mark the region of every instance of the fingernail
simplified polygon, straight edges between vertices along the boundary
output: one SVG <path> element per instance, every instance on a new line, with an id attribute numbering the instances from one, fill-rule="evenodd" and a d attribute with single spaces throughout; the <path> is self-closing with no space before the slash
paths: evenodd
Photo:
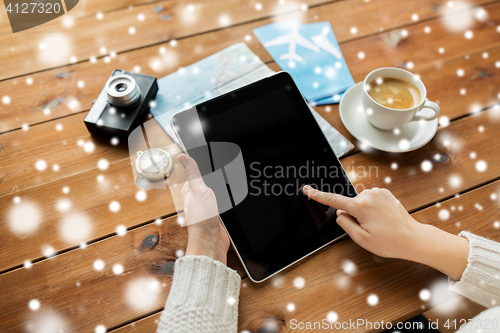
<path id="1" fill-rule="evenodd" d="M 313 192 L 313 188 L 311 186 L 307 185 L 306 184 L 303 188 L 303 192 L 306 193 L 311 193 Z"/>

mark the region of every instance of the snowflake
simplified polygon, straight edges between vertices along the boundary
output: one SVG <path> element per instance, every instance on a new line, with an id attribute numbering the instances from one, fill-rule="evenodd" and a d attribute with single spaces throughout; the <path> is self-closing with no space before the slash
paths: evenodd
<path id="1" fill-rule="evenodd" d="M 446 209 L 441 209 L 438 213 L 438 215 L 439 219 L 445 221 L 443 220 L 448 220 L 450 218 L 450 214 L 448 210 Z"/>
<path id="2" fill-rule="evenodd" d="M 47 245 L 44 245 L 42 248 L 42 253 L 46 258 L 50 258 L 54 256 L 56 253 L 55 249 L 51 246 Z"/>
<path id="3" fill-rule="evenodd" d="M 111 201 L 109 205 L 109 210 L 113 212 L 118 212 L 120 210 L 121 206 L 119 202 L 117 201 Z"/>
<path id="4" fill-rule="evenodd" d="M 47 165 L 47 163 L 43 160 L 38 160 L 35 164 L 35 168 L 40 171 L 42 171 L 46 169 Z"/>
<path id="5" fill-rule="evenodd" d="M 29 85 L 33 84 L 33 78 L 29 77 L 26 79 L 26 84 Z"/>
<path id="6" fill-rule="evenodd" d="M 410 146 L 410 144 L 409 140 L 405 139 L 401 139 L 398 144 L 399 148 L 403 150 L 407 150 Z"/>
<path id="7" fill-rule="evenodd" d="M 221 24 L 223 26 L 228 26 L 231 22 L 231 20 L 229 16 L 227 15 L 221 15 L 219 18 L 219 24 Z"/>
<path id="8" fill-rule="evenodd" d="M 427 289 L 422 289 L 419 294 L 420 299 L 423 301 L 428 301 L 430 299 L 431 295 L 430 291 Z"/>
<path id="9" fill-rule="evenodd" d="M 341 266 L 344 272 L 347 274 L 351 275 L 356 273 L 357 272 L 357 268 L 355 264 L 352 261 L 348 260 L 344 260 L 341 264 Z"/>
<path id="10" fill-rule="evenodd" d="M 327 320 L 330 322 L 336 322 L 338 320 L 338 316 L 336 312 L 335 312 L 332 311 L 327 314 Z"/>
<path id="11" fill-rule="evenodd" d="M 357 53 L 357 55 L 359 59 L 364 59 L 365 57 L 365 53 L 361 51 Z"/>
<path id="12" fill-rule="evenodd" d="M 138 20 L 140 21 L 144 21 L 145 19 L 145 15 L 141 13 L 142 14 L 138 14 Z"/>
<path id="13" fill-rule="evenodd" d="M 36 311 L 40 308 L 40 304 L 39 300 L 35 299 L 31 299 L 33 300 L 30 300 L 28 305 L 29 307 L 32 311 Z"/>
<path id="14" fill-rule="evenodd" d="M 139 190 L 138 192 L 137 190 L 135 197 L 137 201 L 141 202 L 146 200 L 147 196 L 146 192 L 143 190 Z"/>
<path id="15" fill-rule="evenodd" d="M 357 27 L 354 26 L 350 28 L 350 33 L 354 35 L 357 34 L 358 30 Z"/>
<path id="16" fill-rule="evenodd" d="M 106 327 L 105 326 L 101 324 L 101 325 L 96 326 L 95 329 L 95 333 L 106 333 L 107 331 Z"/>
<path id="17" fill-rule="evenodd" d="M 294 311 L 296 307 L 295 306 L 293 303 L 288 303 L 286 307 L 287 309 L 287 311 L 292 312 Z"/>
<path id="18" fill-rule="evenodd" d="M 394 170 L 398 169 L 398 164 L 396 162 L 392 162 L 390 166 L 392 170 Z"/>
<path id="19" fill-rule="evenodd" d="M 301 277 L 296 277 L 293 282 L 295 287 L 299 289 L 303 288 L 305 285 L 305 279 Z"/>
<path id="20" fill-rule="evenodd" d="M 99 20 L 102 20 L 104 16 L 105 15 L 101 12 L 99 12 L 96 14 L 96 18 Z"/>
<path id="21" fill-rule="evenodd" d="M 467 94 L 466 93 L 466 89 L 465 88 L 461 88 L 460 90 L 460 94 L 463 95 Z"/>
<path id="22" fill-rule="evenodd" d="M 151 277 L 144 277 L 139 279 L 133 280 L 128 284 L 126 294 L 127 301 L 130 307 L 132 307 L 134 310 L 143 312 L 152 310 L 157 305 L 160 294 L 160 290 L 161 286 L 159 282 L 155 279 Z"/>
<path id="23" fill-rule="evenodd" d="M 487 168 L 487 163 L 485 161 L 481 160 L 479 160 L 476 164 L 475 166 L 477 171 L 480 172 L 484 172 Z"/>
<path id="24" fill-rule="evenodd" d="M 473 37 L 473 32 L 469 30 L 467 30 L 464 34 L 465 38 L 468 39 L 472 39 Z"/>
<path id="25" fill-rule="evenodd" d="M 116 231 L 117 235 L 122 236 L 126 234 L 127 230 L 127 228 L 123 225 L 118 225 L 116 229 Z"/>
<path id="26" fill-rule="evenodd" d="M 255 9 L 258 11 L 262 10 L 263 7 L 261 3 L 257 3 L 255 6 Z"/>
<path id="27" fill-rule="evenodd" d="M 128 32 L 131 36 L 132 35 L 136 33 L 136 28 L 132 26 L 133 27 L 129 27 Z"/>
<path id="28" fill-rule="evenodd" d="M 24 268 L 29 269 L 32 267 L 32 262 L 28 260 L 25 260 L 23 264 Z"/>
<path id="29" fill-rule="evenodd" d="M 415 13 L 411 15 L 411 17 L 412 21 L 418 21 L 419 17 L 419 15 Z"/>
<path id="30" fill-rule="evenodd" d="M 445 50 L 443 47 L 440 47 L 438 50 L 439 53 L 442 54 L 446 51 Z"/>
<path id="31" fill-rule="evenodd" d="M 379 300 L 378 296 L 374 294 L 370 294 L 367 298 L 367 303 L 371 306 L 376 306 L 379 302 Z"/>
<path id="32" fill-rule="evenodd" d="M 102 271 L 104 269 L 105 265 L 104 261 L 103 261 L 99 259 L 95 261 L 94 260 L 93 266 L 96 271 Z"/>
<path id="33" fill-rule="evenodd" d="M 461 185 L 462 181 L 460 177 L 456 175 L 452 175 L 449 179 L 449 182 L 450 186 L 455 187 L 459 187 Z"/>
<path id="34" fill-rule="evenodd" d="M 34 233 L 39 227 L 42 221 L 42 213 L 38 207 L 38 206 L 30 202 L 25 202 L 21 203 L 21 199 L 16 196 L 13 200 L 15 205 L 10 208 L 8 215 L 8 219 L 10 230 L 15 234 L 19 236 L 27 236 Z"/>
<path id="35" fill-rule="evenodd" d="M 101 159 L 99 160 L 97 165 L 100 170 L 106 170 L 109 166 L 109 162 L 105 159 Z"/>
<path id="36" fill-rule="evenodd" d="M 430 160 L 425 160 L 421 163 L 421 167 L 422 171 L 427 172 L 431 171 L 433 167 L 432 162 L 428 161 Z"/>
<path id="37" fill-rule="evenodd" d="M 427 25 L 424 29 L 424 32 L 428 34 L 429 33 L 431 32 L 431 28 L 428 26 Z"/>
<path id="38" fill-rule="evenodd" d="M 184 250 L 182 249 L 177 249 L 175 253 L 176 257 L 179 258 L 183 257 L 185 254 Z"/>

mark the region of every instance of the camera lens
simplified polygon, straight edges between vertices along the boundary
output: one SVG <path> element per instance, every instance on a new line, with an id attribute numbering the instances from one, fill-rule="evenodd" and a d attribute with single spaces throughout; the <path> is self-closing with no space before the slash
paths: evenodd
<path id="1" fill-rule="evenodd" d="M 106 88 L 107 98 L 110 104 L 115 106 L 122 107 L 128 107 L 133 105 L 140 101 L 141 97 L 141 92 L 139 87 L 133 77 L 129 75 L 125 74 L 119 74 L 111 77 L 106 84 Z"/>
<path id="2" fill-rule="evenodd" d="M 124 83 L 120 83 L 115 86 L 115 90 L 118 92 L 122 92 L 126 90 L 127 89 L 127 85 Z"/>

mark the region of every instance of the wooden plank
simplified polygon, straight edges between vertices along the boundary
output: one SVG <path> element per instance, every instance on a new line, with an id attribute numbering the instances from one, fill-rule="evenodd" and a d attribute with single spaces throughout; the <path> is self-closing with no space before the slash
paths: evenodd
<path id="1" fill-rule="evenodd" d="M 26 131 L 18 131 L 0 135 L 2 161 L 0 165 L 9 165 L 10 168 L 0 168 L 0 195 L 17 191 L 95 168 L 99 159 L 105 158 L 112 162 L 128 158 L 128 153 L 125 146 L 112 149 L 106 141 L 100 141 L 90 136 L 83 123 L 84 113 L 60 119 L 56 123 L 50 122 L 31 127 Z M 496 74 L 498 70 L 495 64 L 500 55 L 500 47 L 490 52 L 486 60 L 481 53 L 473 56 L 442 64 L 439 70 L 433 67 L 417 71 L 426 84 L 430 100 L 439 101 L 442 108 L 441 114 L 451 119 L 459 118 L 470 113 L 472 109 L 482 109 L 496 102 L 498 91 L 494 88 L 500 84 L 500 76 Z M 340 119 L 338 112 L 338 105 L 316 107 L 317 111 L 346 137 L 356 144 L 356 141 L 345 128 Z M 33 174 L 35 164 L 40 158 L 51 164 L 56 163 L 60 164 L 60 171 L 56 173 L 52 172 L 36 173 L 37 177 L 26 177 Z M 95 144 L 95 150 L 89 155 L 77 144 L 79 140 L 90 141 Z M 456 75 L 458 69 L 463 69 L 465 74 L 461 78 Z M 271 68 L 276 71 L 280 68 L 274 63 L 270 63 Z M 60 124 L 64 127 L 60 132 L 56 130 L 56 124 Z M 467 90 L 465 95 L 460 94 L 461 89 Z M 60 150 L 63 146 L 65 153 L 61 154 Z"/>
<path id="2" fill-rule="evenodd" d="M 322 321 L 330 311 L 337 312 L 340 322 L 359 318 L 371 320 L 372 322 L 404 320 L 447 301 L 449 296 L 442 288 L 446 288 L 447 284 L 442 275 L 431 269 L 418 264 L 397 260 L 379 258 L 362 249 L 349 239 L 328 247 L 317 254 L 292 267 L 273 283 L 255 284 L 245 279 L 240 298 L 239 331 L 246 330 L 253 332 L 266 328 L 271 332 L 290 332 L 290 322 L 292 318 L 308 321 Z M 500 213 L 490 197 L 492 193 L 500 194 L 500 180 L 457 197 L 445 201 L 439 206 L 432 206 L 411 215 L 421 222 L 431 224 L 455 234 L 464 229 L 500 241 L 500 230 L 494 227 L 493 222 L 500 219 Z M 155 332 L 160 313 L 156 313 L 138 322 L 126 325 L 115 331 L 120 333 L 137 332 Z M 357 273 L 353 275 L 342 272 L 341 263 L 347 259 L 351 261 L 357 266 Z M 419 300 L 419 291 L 425 288 L 434 292 L 429 303 Z M 366 302 L 367 296 L 373 293 L 379 297 L 379 305 L 371 308 Z M 438 220 L 438 211 L 447 208 L 451 213 L 451 218 L 447 221 Z M 294 277 L 304 277 L 306 286 L 300 290 L 293 286 Z M 295 304 L 295 312 L 286 311 L 289 303 Z M 485 208 L 479 212 L 475 207 L 476 202 Z M 446 311 L 453 313 L 455 309 L 448 307 Z"/>
<path id="3" fill-rule="evenodd" d="M 0 306 L 2 310 L 0 322 L 0 331 L 20 332 L 30 325 L 42 328 L 44 322 L 62 323 L 53 332 L 65 327 L 65 331 L 77 332 L 94 331 L 96 326 L 101 324 L 112 328 L 163 307 L 170 288 L 174 263 L 179 253 L 185 251 L 187 240 L 186 228 L 180 227 L 177 221 L 178 216 L 164 219 L 160 225 L 154 223 L 132 230 L 121 236 L 114 236 L 92 244 L 84 249 L 77 249 L 57 256 L 49 260 L 33 264 L 29 269 L 21 268 L 3 275 L 0 281 L 0 287 L 3 291 L 0 297 Z M 229 264 L 243 274 L 242 268 L 234 252 L 230 251 L 228 259 Z M 36 298 L 41 304 L 40 309 L 35 312 L 29 309 L 29 302 Z M 103 260 L 105 268 L 100 272 L 94 268 L 97 260 Z M 123 266 L 123 273 L 115 275 L 116 264 Z"/>
<path id="4" fill-rule="evenodd" d="M 109 203 L 115 199 L 123 203 L 120 218 L 127 227 L 160 216 L 172 214 L 175 210 L 167 192 L 156 191 L 148 192 L 148 201 L 140 204 L 146 207 L 146 214 L 142 216 L 128 204 L 136 202 L 134 198 L 138 189 L 134 185 L 126 148 L 116 149 L 111 155 L 107 146 L 97 143 L 94 152 L 89 155 L 77 143 L 79 137 L 66 140 L 67 149 L 61 150 L 65 141 L 46 140 L 44 145 L 39 146 L 39 140 L 44 138 L 45 133 L 52 138 L 51 133 L 55 131 L 49 122 L 32 128 L 37 132 L 25 137 L 30 141 L 21 143 L 14 141 L 5 147 L 24 147 L 25 152 L 20 153 L 18 148 L 3 159 L 10 167 L 2 170 L 21 170 L 19 175 L 14 174 L 3 179 L 4 193 L 15 192 L 0 197 L 0 207 L 6 211 L 14 207 L 13 199 L 18 196 L 23 200 L 33 200 L 42 207 L 46 220 L 43 225 L 44 237 L 40 239 L 37 234 L 25 239 L 29 241 L 18 244 L 17 238 L 7 237 L 1 242 L 6 250 L 2 251 L 0 270 L 21 264 L 24 260 L 40 257 L 42 242 L 48 242 L 59 251 L 70 246 L 53 231 L 58 231 L 58 225 L 63 214 L 58 209 L 57 202 L 64 197 L 61 191 L 62 187 L 68 185 L 76 192 L 71 193 L 72 209 L 91 214 L 91 221 L 101 221 L 102 216 L 113 221 L 116 215 L 108 210 Z M 500 157 L 494 153 L 498 147 L 493 144 L 484 145 L 484 142 L 495 141 L 494 129 L 500 120 L 492 116 L 498 113 L 498 107 L 487 112 L 465 119 L 459 120 L 451 126 L 440 130 L 434 140 L 426 146 L 414 152 L 399 155 L 370 151 L 343 159 L 342 163 L 347 170 L 356 173 L 360 170 L 372 171 L 378 169 L 378 177 L 364 178 L 357 174 L 350 175 L 356 186 L 364 185 L 365 187 L 386 186 L 392 190 L 409 210 L 413 210 L 456 193 L 478 185 L 500 176 L 497 165 Z M 119 186 L 120 191 L 108 192 L 96 180 L 96 176 L 103 172 L 96 168 L 98 161 L 105 157 L 111 164 L 110 170 L 104 173 L 114 185 Z M 447 160 L 443 163 L 434 163 L 434 171 L 428 176 L 420 169 L 420 163 L 426 159 L 432 161 L 436 153 L 442 154 Z M 90 240 L 113 232 L 116 225 L 106 224 L 95 228 Z M 9 219 L 6 215 L 0 227 L 0 234 L 11 235 Z M 488 163 L 488 169 L 484 172 L 475 172 L 475 162 L 482 158 Z M 42 172 L 35 170 L 35 162 L 42 158 L 49 164 L 49 169 Z M 68 157 L 64 163 L 60 162 L 60 170 L 56 173 L 50 170 L 52 163 L 56 163 L 62 154 Z M 16 191 L 15 185 L 20 184 L 20 179 L 34 187 L 26 191 Z M 462 181 L 456 187 L 448 185 L 451 177 L 459 176 Z M 400 164 L 400 170 L 393 171 L 390 167 L 392 162 Z M 409 193 L 406 186 L 410 181 L 416 189 Z M 469 154 L 473 150 L 478 155 L 476 160 L 470 159 Z M 91 193 L 100 199 L 92 201 L 87 197 Z M 387 176 L 392 177 L 390 185 L 384 182 Z M 8 133 L 3 136 L 15 138 L 15 133 Z M 414 177 L 426 177 L 427 181 L 419 181 Z M 46 193 L 55 193 L 48 198 L 43 199 Z M 450 140 L 450 147 L 445 147 L 445 140 Z M 478 132 L 478 126 L 483 126 L 484 132 Z M 165 135 L 158 127 L 158 136 Z M 344 128 L 338 123 L 333 123 L 338 128 Z M 81 191 L 81 196 L 74 195 L 77 191 Z M 424 196 L 420 195 L 424 190 L 428 194 Z M 429 190 L 429 184 L 436 184 Z M 183 170 L 176 164 L 175 169 Z M 466 135 L 467 141 L 460 139 Z M 29 179 L 26 175 L 33 175 Z"/>
<path id="5" fill-rule="evenodd" d="M 92 16 L 75 19 L 74 24 L 66 28 L 63 32 L 53 33 L 60 30 L 60 20 L 47 23 L 31 29 L 13 34 L 9 32 L 0 37 L 0 42 L 3 46 L 0 52 L 0 59 L 4 59 L 0 79 L 12 77 L 47 69 L 72 64 L 72 56 L 78 61 L 88 60 L 93 56 L 101 56 L 112 51 L 117 53 L 150 45 L 226 27 L 288 12 L 300 10 L 300 5 L 315 5 L 325 2 L 325 0 L 307 0 L 300 3 L 287 1 L 282 5 L 276 6 L 275 0 L 262 0 L 262 10 L 255 10 L 255 3 L 236 0 L 216 0 L 210 1 L 196 0 L 188 3 L 181 1 L 164 1 L 108 12 L 102 19 Z M 108 50 L 101 53 L 101 48 Z M 22 37 L 22 45 L 18 44 Z M 143 19 L 138 18 L 142 13 Z M 161 6 L 163 10 L 157 10 Z"/>
<path id="6" fill-rule="evenodd" d="M 20 127 L 24 124 L 29 125 L 89 109 L 114 68 L 119 68 L 131 71 L 138 65 L 143 73 L 161 77 L 210 55 L 235 43 L 245 41 L 254 52 L 265 62 L 273 60 L 252 34 L 254 28 L 271 23 L 276 19 L 263 20 L 180 40 L 175 48 L 168 44 L 164 44 L 119 54 L 108 63 L 100 59 L 93 63 L 87 61 L 73 65 L 0 82 L 0 89 L 6 95 L 11 97 L 11 105 L 0 105 L 0 133 Z M 351 2 L 341 1 L 310 9 L 306 12 L 293 13 L 282 17 L 283 19 L 295 17 L 306 23 L 321 21 L 330 21 L 338 39 L 342 43 L 342 49 L 355 80 L 360 82 L 368 72 L 367 64 L 376 67 L 391 65 L 398 66 L 422 48 L 419 42 L 423 39 L 434 38 L 438 40 L 440 45 L 454 52 L 447 52 L 423 59 L 413 57 L 416 70 L 429 66 L 437 61 L 446 61 L 464 56 L 470 52 L 466 43 L 456 45 L 458 40 L 462 41 L 462 34 L 443 33 L 441 19 L 420 23 L 407 28 L 409 36 L 399 47 L 386 43 L 392 32 L 386 32 L 374 37 L 359 39 L 345 43 L 354 37 L 349 31 L 349 27 L 356 26 L 358 31 L 355 37 L 366 36 L 378 32 L 379 26 L 372 24 L 382 18 L 384 30 L 388 30 L 411 22 L 411 14 L 419 9 L 431 11 L 419 14 L 421 20 L 431 17 L 434 2 L 430 1 L 423 5 L 419 4 L 415 9 L 409 5 L 407 15 L 396 15 L 393 11 L 402 9 L 389 0 L 384 0 L 378 9 L 360 0 L 363 4 L 352 8 Z M 485 34 L 474 38 L 470 43 L 498 45 L 498 34 L 493 26 L 485 29 Z M 388 57 L 379 57 L 367 58 L 360 64 L 357 58 L 358 52 L 372 43 L 380 49 L 370 51 L 379 54 L 391 54 L 390 60 L 394 63 L 388 63 Z M 500 16 L 499 5 L 487 6 L 492 21 Z M 422 31 L 428 25 L 432 30 L 431 34 L 423 36 Z M 25 85 L 28 77 L 33 81 L 32 85 Z M 338 18 L 337 12 L 343 12 L 342 18 Z M 250 42 L 245 40 L 245 36 L 251 36 Z M 417 1 L 410 4 L 417 5 Z"/>
<path id="7" fill-rule="evenodd" d="M 496 138 L 495 128 L 499 127 L 500 117 L 500 109 L 493 109 L 473 116 L 455 121 L 448 127 L 440 129 L 435 140 L 420 150 L 405 154 L 358 154 L 341 160 L 356 187 L 363 183 L 366 187 L 379 186 L 386 186 L 394 192 L 408 210 L 414 210 L 460 192 L 488 182 L 500 176 L 500 157 L 496 152 L 500 143 Z M 122 178 L 119 183 L 120 188 L 110 193 L 114 183 L 105 191 L 100 191 L 91 184 L 82 187 L 83 179 L 92 179 L 95 183 L 96 169 L 52 183 L 52 193 L 44 187 L 35 187 L 26 191 L 26 196 L 21 196 L 21 202 L 30 201 L 41 206 L 50 212 L 39 230 L 30 237 L 21 238 L 21 243 L 9 228 L 9 221 L 3 219 L 0 225 L 0 235 L 6 235 L 2 239 L 2 262 L 3 269 L 17 265 L 27 259 L 40 258 L 40 249 L 45 245 L 53 246 L 55 250 L 67 248 L 71 245 L 58 233 L 61 213 L 57 211 L 60 189 L 65 185 L 70 184 L 72 197 L 71 212 L 83 212 L 88 215 L 93 227 L 92 237 L 96 238 L 112 234 L 119 223 L 129 227 L 155 217 L 172 213 L 174 209 L 166 191 L 157 191 L 157 195 L 148 193 L 148 200 L 136 204 L 134 196 L 137 190 L 134 185 Z M 419 170 L 421 161 L 425 159 L 432 159 L 437 152 L 446 156 L 450 159 L 442 164 L 434 163 L 434 170 L 428 174 Z M 17 204 L 13 202 L 15 195 L 11 194 L 1 197 L 2 211 L 7 211 Z M 114 180 L 118 177 L 124 177 L 123 172 L 115 172 L 115 164 L 112 164 L 106 174 L 106 179 Z M 108 207 L 110 200 L 119 200 L 123 209 L 118 213 L 110 212 Z M 373 173 L 372 177 L 356 178 L 352 174 L 353 169 L 357 174 L 360 168 Z M 455 186 L 448 186 L 449 176 L 460 176 L 462 183 Z M 487 164 L 486 170 L 479 172 L 475 170 L 475 163 L 483 159 Z M 445 151 L 443 145 L 445 138 L 452 143 Z M 400 165 L 395 171 L 390 166 L 394 161 Z M 385 177 L 392 177 L 391 184 L 384 184 Z M 470 159 L 469 155 L 473 150 L 476 154 L 476 159 Z M 378 173 L 369 168 L 370 165 L 378 167 Z M 483 126 L 483 132 L 478 131 L 478 126 Z M 443 186 L 443 192 L 439 191 L 439 186 Z M 468 139 L 459 142 L 460 137 Z M 45 260 L 40 263 L 52 261 Z"/>

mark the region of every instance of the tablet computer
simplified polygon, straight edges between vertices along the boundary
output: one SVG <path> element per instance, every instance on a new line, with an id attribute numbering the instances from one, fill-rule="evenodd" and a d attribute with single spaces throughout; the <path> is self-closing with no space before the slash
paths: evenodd
<path id="1" fill-rule="evenodd" d="M 309 199 L 302 193 L 302 187 L 307 184 L 324 191 L 332 192 L 352 197 L 358 195 L 309 109 L 308 105 L 289 74 L 283 71 L 271 76 L 173 115 L 171 122 L 182 148 L 197 161 L 204 181 L 216 194 L 220 218 L 243 265 L 252 281 L 261 282 L 303 258 L 342 237 L 345 233 L 336 222 L 336 211 Z M 213 176 L 217 172 L 221 174 L 219 178 Z"/>

